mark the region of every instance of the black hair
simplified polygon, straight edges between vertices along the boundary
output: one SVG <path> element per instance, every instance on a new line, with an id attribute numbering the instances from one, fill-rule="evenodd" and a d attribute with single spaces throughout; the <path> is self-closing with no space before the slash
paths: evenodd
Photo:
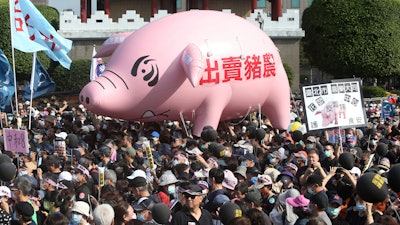
<path id="1" fill-rule="evenodd" d="M 223 182 L 224 178 L 224 171 L 222 169 L 218 168 L 212 168 L 209 172 L 209 179 L 214 178 L 216 183 L 221 184 Z"/>

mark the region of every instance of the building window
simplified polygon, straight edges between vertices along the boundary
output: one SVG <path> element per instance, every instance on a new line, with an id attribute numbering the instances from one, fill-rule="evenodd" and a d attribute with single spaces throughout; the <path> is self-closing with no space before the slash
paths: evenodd
<path id="1" fill-rule="evenodd" d="M 300 0 L 291 0 L 291 8 L 300 8 Z"/>
<path id="2" fill-rule="evenodd" d="M 308 6 L 311 6 L 313 1 L 314 0 L 308 0 Z"/>
<path id="3" fill-rule="evenodd" d="M 176 7 L 177 9 L 181 9 L 182 7 L 182 0 L 176 0 Z"/>

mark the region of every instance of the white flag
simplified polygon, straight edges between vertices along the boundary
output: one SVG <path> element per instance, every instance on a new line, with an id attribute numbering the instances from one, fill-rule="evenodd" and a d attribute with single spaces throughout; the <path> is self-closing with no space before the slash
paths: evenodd
<path id="1" fill-rule="evenodd" d="M 95 54 L 96 56 L 96 50 L 94 45 L 93 49 L 91 65 L 90 78 L 91 81 L 95 80 L 97 77 L 101 76 L 101 75 L 105 69 L 105 64 L 102 58 L 94 58 Z"/>

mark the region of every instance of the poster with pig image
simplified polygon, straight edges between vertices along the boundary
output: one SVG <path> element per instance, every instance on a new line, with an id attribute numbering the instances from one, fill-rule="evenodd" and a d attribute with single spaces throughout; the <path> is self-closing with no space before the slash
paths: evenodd
<path id="1" fill-rule="evenodd" d="M 341 127 L 339 128 L 366 126 L 367 122 L 365 110 L 363 106 L 363 102 L 361 92 L 360 79 L 347 79 L 345 80 L 337 80 L 331 83 L 320 84 L 307 86 L 302 87 L 304 107 L 306 113 L 308 130 L 315 130 Z"/>

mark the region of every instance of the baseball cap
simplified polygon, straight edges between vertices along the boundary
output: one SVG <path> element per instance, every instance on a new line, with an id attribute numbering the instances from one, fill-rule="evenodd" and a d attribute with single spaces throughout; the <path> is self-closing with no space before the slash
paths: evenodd
<path id="1" fill-rule="evenodd" d="M 315 143 L 317 142 L 315 137 L 313 136 L 309 136 L 309 138 L 308 136 L 306 140 L 310 142 Z"/>
<path id="2" fill-rule="evenodd" d="M 148 198 L 147 198 L 143 199 L 144 200 L 138 202 L 138 203 L 133 205 L 133 208 L 135 212 L 140 212 L 144 210 L 152 210 L 154 208 L 155 204 L 156 203 L 152 200 Z"/>
<path id="3" fill-rule="evenodd" d="M 330 196 L 329 199 L 329 203 L 336 203 L 340 206 L 343 205 L 343 201 L 341 197 L 337 194 L 334 194 Z"/>
<path id="4" fill-rule="evenodd" d="M 361 171 L 358 167 L 354 167 L 349 171 L 351 174 L 358 175 L 359 178 L 361 175 Z"/>
<path id="5" fill-rule="evenodd" d="M 298 151 L 300 152 L 294 153 L 295 157 L 300 158 L 302 158 L 307 159 L 308 157 L 308 155 L 306 151 Z"/>
<path id="6" fill-rule="evenodd" d="M 131 175 L 127 176 L 127 179 L 132 180 L 137 177 L 141 177 L 146 178 L 146 174 L 144 170 L 138 169 L 134 171 Z"/>
<path id="7" fill-rule="evenodd" d="M 59 132 L 61 133 L 56 133 L 55 135 L 56 137 L 61 138 L 65 140 L 68 135 L 66 132 Z"/>
<path id="8" fill-rule="evenodd" d="M 253 186 L 257 189 L 260 189 L 264 187 L 265 186 L 274 184 L 273 183 L 272 179 L 269 175 L 261 174 L 262 175 L 258 175 L 258 179 L 255 185 Z"/>
<path id="9" fill-rule="evenodd" d="M 250 153 L 248 153 L 244 155 L 244 158 L 247 160 L 255 162 L 256 160 L 256 159 L 254 155 L 255 154 Z"/>
<path id="10" fill-rule="evenodd" d="M 203 189 L 197 184 L 189 184 L 188 187 L 188 189 L 183 190 L 182 193 L 186 193 L 190 195 L 202 195 L 203 193 Z"/>
<path id="11" fill-rule="evenodd" d="M 246 202 L 253 203 L 256 205 L 260 205 L 262 200 L 262 197 L 260 191 L 257 189 L 253 189 L 249 190 L 246 194 L 244 199 Z"/>

